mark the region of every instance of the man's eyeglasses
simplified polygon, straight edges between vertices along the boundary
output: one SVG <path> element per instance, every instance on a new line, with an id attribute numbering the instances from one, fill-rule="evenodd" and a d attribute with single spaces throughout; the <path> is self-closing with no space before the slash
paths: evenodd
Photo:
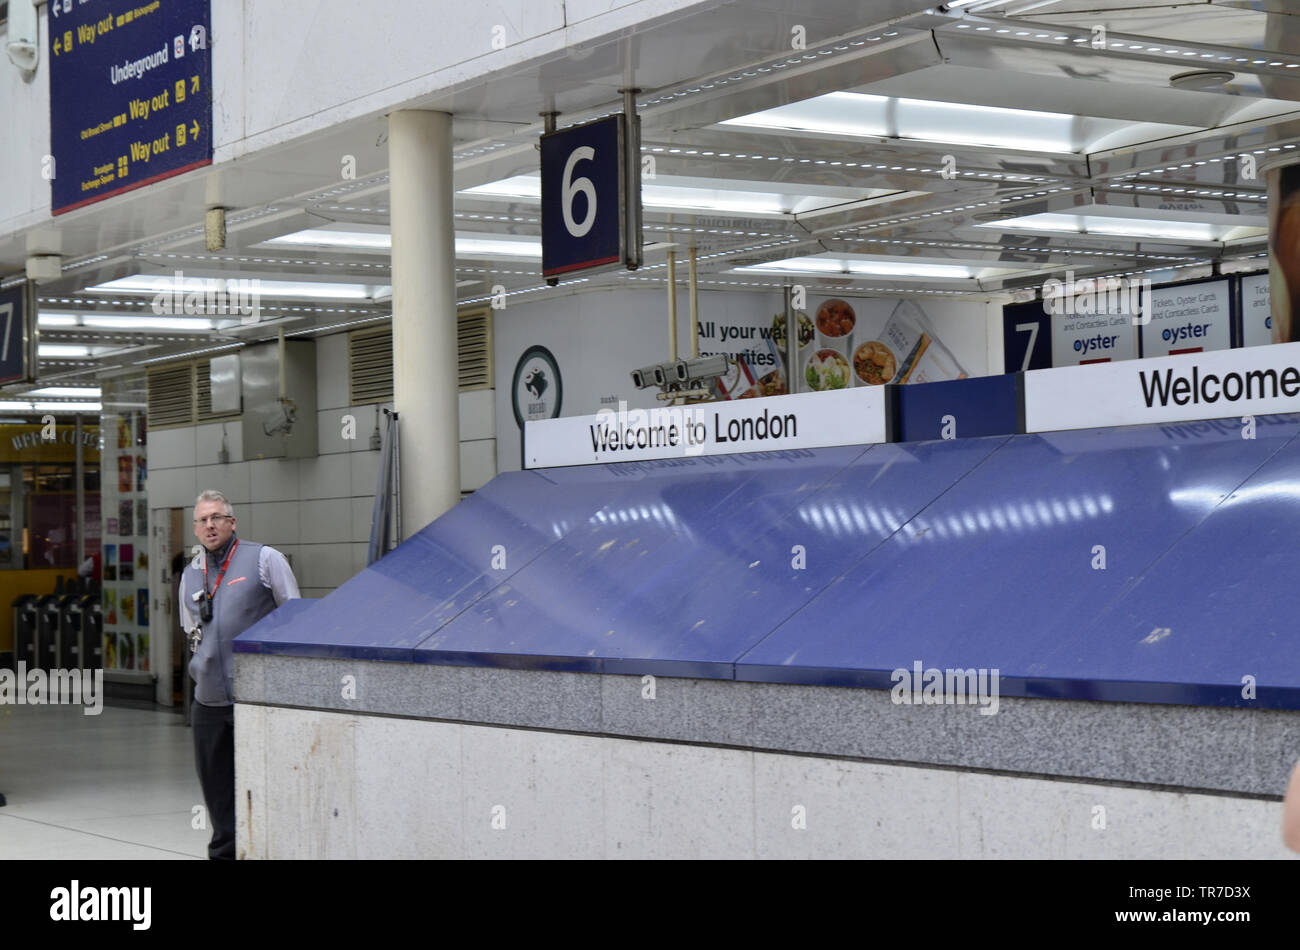
<path id="1" fill-rule="evenodd" d="M 212 515 L 201 519 L 194 519 L 193 523 L 197 526 L 205 526 L 211 524 L 218 525 L 227 520 L 231 520 L 233 516 L 225 515 Z"/>

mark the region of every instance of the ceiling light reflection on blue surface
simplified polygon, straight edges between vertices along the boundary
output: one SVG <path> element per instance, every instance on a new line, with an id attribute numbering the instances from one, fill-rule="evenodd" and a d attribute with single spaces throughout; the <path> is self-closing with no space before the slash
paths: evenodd
<path id="1" fill-rule="evenodd" d="M 867 509 L 867 516 L 873 530 L 879 534 L 884 534 L 888 533 L 885 528 L 883 523 L 877 512 L 874 508 Z"/>
<path id="2" fill-rule="evenodd" d="M 838 523 L 842 526 L 846 534 L 852 534 L 852 526 L 850 517 L 847 508 L 843 505 L 837 505 L 835 512 Z"/>
<path id="3" fill-rule="evenodd" d="M 1168 494 L 1169 500 L 1174 504 L 1211 508 L 1222 503 L 1248 503 L 1256 501 L 1283 498 L 1294 498 L 1300 495 L 1300 483 L 1280 480 L 1262 484 L 1241 487 L 1235 490 L 1230 497 L 1225 497 L 1223 492 L 1205 488 L 1188 488 L 1172 490 Z"/>

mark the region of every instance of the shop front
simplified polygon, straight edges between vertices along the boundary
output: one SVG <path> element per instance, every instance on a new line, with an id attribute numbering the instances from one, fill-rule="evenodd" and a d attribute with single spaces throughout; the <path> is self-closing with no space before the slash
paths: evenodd
<path id="1" fill-rule="evenodd" d="M 44 425 L 25 423 L 0 423 L 0 604 L 0 665 L 12 666 L 15 659 L 14 611 L 7 608 L 23 596 L 67 595 L 102 579 L 100 463 L 100 426 L 65 420 Z M 81 492 L 78 488 L 78 468 L 81 472 Z"/>

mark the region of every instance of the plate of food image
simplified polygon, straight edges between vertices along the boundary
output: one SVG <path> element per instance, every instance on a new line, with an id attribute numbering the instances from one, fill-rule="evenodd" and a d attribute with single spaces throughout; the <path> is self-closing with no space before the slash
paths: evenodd
<path id="1" fill-rule="evenodd" d="M 812 318 L 806 313 L 802 311 L 796 311 L 798 345 L 801 350 L 812 342 L 815 336 L 815 330 Z M 772 323 L 772 339 L 778 349 L 783 351 L 785 347 L 786 325 L 786 316 L 782 313 L 774 316 Z"/>
<path id="2" fill-rule="evenodd" d="M 856 347 L 853 356 L 853 366 L 855 374 L 860 381 L 869 385 L 882 385 L 891 381 L 897 373 L 897 361 L 891 350 L 882 342 L 873 340 L 865 342 Z"/>
<path id="3" fill-rule="evenodd" d="M 850 382 L 848 361 L 843 354 L 831 349 L 822 349 L 811 354 L 805 365 L 805 379 L 811 390 L 822 391 L 848 388 Z"/>
<path id="4" fill-rule="evenodd" d="M 842 299 L 834 298 L 823 302 L 818 309 L 816 319 L 816 328 L 824 336 L 828 338 L 837 338 L 844 337 L 851 333 L 856 323 L 856 316 L 852 306 Z"/>

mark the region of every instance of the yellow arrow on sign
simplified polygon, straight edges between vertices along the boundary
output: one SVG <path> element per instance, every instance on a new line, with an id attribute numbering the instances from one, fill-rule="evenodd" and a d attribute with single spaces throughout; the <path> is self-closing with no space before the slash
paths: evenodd
<path id="1" fill-rule="evenodd" d="M 199 125 L 197 120 L 193 120 L 191 126 L 191 138 L 197 138 L 199 134 Z"/>
<path id="2" fill-rule="evenodd" d="M 56 56 L 60 54 L 61 50 L 61 38 L 55 40 L 54 47 L 54 51 Z"/>

